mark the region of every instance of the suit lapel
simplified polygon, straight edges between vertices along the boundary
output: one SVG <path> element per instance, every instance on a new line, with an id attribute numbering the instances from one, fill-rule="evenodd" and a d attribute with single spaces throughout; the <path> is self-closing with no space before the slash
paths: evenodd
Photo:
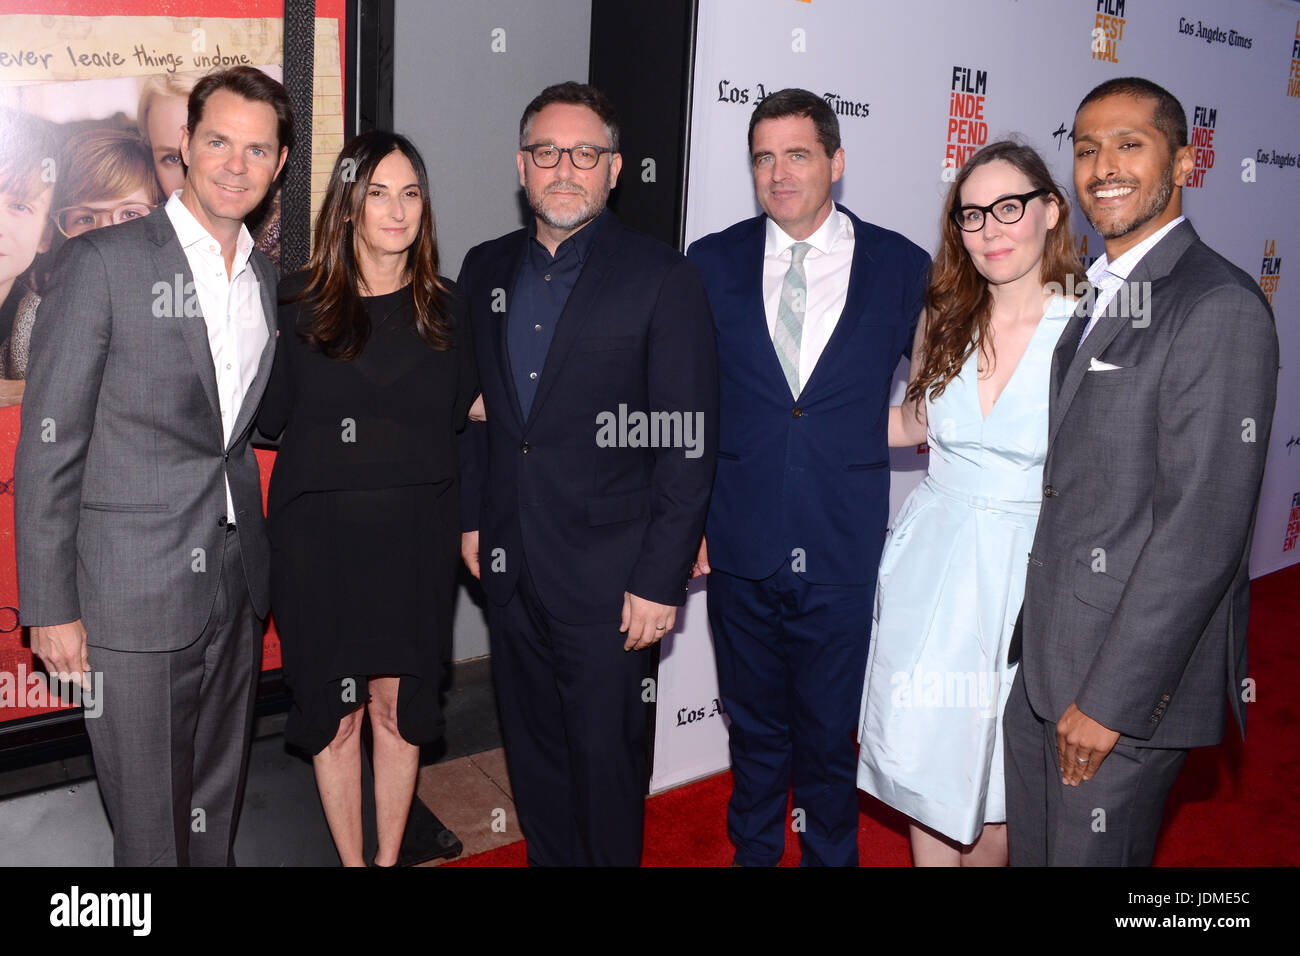
<path id="1" fill-rule="evenodd" d="M 1079 343 L 1079 338 L 1091 317 L 1092 309 L 1086 309 L 1081 313 L 1077 310 L 1063 331 L 1053 355 L 1051 379 L 1053 391 L 1050 397 L 1049 432 L 1049 445 L 1054 439 L 1066 411 L 1077 390 L 1090 362 L 1084 354 L 1095 355 L 1100 351 L 1099 345 L 1104 317 L 1094 328 L 1083 343 Z M 1106 345 L 1119 330 L 1115 328 L 1106 339 Z"/>
<path id="2" fill-rule="evenodd" d="M 174 312 L 179 313 L 171 317 L 177 325 L 188 348 L 203 390 L 208 400 L 217 425 L 220 430 L 220 408 L 216 378 L 206 325 L 195 289 L 194 278 L 185 254 L 163 205 L 148 216 L 152 229 L 152 239 L 156 246 L 154 253 L 155 274 L 168 285 Z M 188 315 L 192 297 L 194 315 Z"/>
<path id="3" fill-rule="evenodd" d="M 1057 398 L 1058 413 L 1049 429 L 1049 443 L 1054 437 L 1064 415 L 1089 369 L 1092 358 L 1100 355 L 1132 319 L 1129 315 L 1121 314 L 1117 308 L 1116 314 L 1101 316 L 1078 348 L 1066 367 Z M 1139 281 L 1136 269 L 1128 281 Z"/>
<path id="4" fill-rule="evenodd" d="M 272 290 L 277 287 L 277 278 L 269 261 L 254 250 L 249 261 L 258 280 L 261 300 L 268 336 L 260 355 L 258 368 L 252 381 L 247 388 L 231 433 L 230 445 L 239 439 L 254 417 L 269 378 L 276 346 L 276 327 L 277 303 Z"/>
<path id="5" fill-rule="evenodd" d="M 498 281 L 492 287 L 506 289 L 505 311 L 498 313 L 488 312 L 492 316 L 490 333 L 493 351 L 504 390 L 509 398 L 510 407 L 521 430 L 524 420 L 515 385 L 508 352 L 507 330 L 511 305 L 528 238 L 527 230 L 519 232 L 520 239 L 518 243 L 508 247 L 497 265 L 499 270 L 495 274 Z"/>
<path id="6" fill-rule="evenodd" d="M 741 284 L 745 301 L 739 313 L 750 326 L 744 332 L 757 343 L 757 362 L 771 392 L 778 394 L 789 391 L 789 386 L 779 359 L 768 323 L 764 290 L 764 277 L 766 260 L 767 216 L 763 214 L 754 220 L 755 226 L 750 236 L 736 247 L 737 272 L 744 277 Z"/>
<path id="7" fill-rule="evenodd" d="M 819 375 L 819 371 L 833 362 L 843 340 L 852 335 L 863 314 L 869 284 L 867 278 L 872 262 L 862 224 L 841 208 L 841 212 L 850 217 L 854 227 L 854 248 L 852 265 L 844 306 L 833 330 L 800 394 L 801 399 L 811 391 L 815 383 L 829 373 Z"/>
<path id="8" fill-rule="evenodd" d="M 1119 313 L 1135 311 L 1116 307 L 1114 315 L 1102 315 L 1072 357 L 1068 355 L 1069 343 L 1075 340 L 1070 333 L 1078 327 L 1074 323 L 1088 320 L 1076 314 L 1062 335 L 1053 359 L 1052 378 L 1053 385 L 1059 384 L 1059 390 L 1052 395 L 1050 405 L 1049 446 L 1055 438 L 1070 404 L 1082 383 L 1093 358 L 1099 356 L 1133 319 L 1132 315 Z M 1140 295 L 1148 323 L 1152 320 L 1152 303 L 1146 285 L 1167 275 L 1197 236 L 1189 223 L 1183 222 L 1168 233 L 1144 255 L 1130 273 L 1126 281 L 1129 286 L 1129 302 L 1140 301 L 1133 298 Z M 1118 293 L 1110 302 L 1113 306 L 1119 298 Z"/>
<path id="9" fill-rule="evenodd" d="M 602 229 L 592 240 L 591 247 L 578 279 L 562 311 L 544 363 L 538 387 L 531 406 L 528 421 L 533 421 L 548 397 L 558 373 L 592 313 L 596 311 L 604 282 L 615 261 L 622 226 L 611 215 L 605 222 L 596 224 Z M 512 376 L 507 380 L 513 382 Z"/>

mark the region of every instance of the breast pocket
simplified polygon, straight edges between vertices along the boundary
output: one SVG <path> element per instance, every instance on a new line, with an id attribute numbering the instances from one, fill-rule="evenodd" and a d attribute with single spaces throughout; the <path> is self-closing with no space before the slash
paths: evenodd
<path id="1" fill-rule="evenodd" d="M 1120 386 L 1125 387 L 1132 387 L 1134 383 L 1140 376 L 1142 369 L 1138 367 L 1123 367 L 1112 369 L 1091 369 L 1085 374 L 1084 383 L 1090 387 L 1103 388 Z"/>
<path id="2" fill-rule="evenodd" d="M 583 399 L 597 410 L 613 410 L 621 402 L 637 406 L 639 393 L 633 394 L 629 390 L 632 383 L 643 381 L 645 372 L 641 371 L 637 336 L 597 336 L 576 343 L 568 365 L 580 373 L 572 382 L 584 392 Z"/>
<path id="3" fill-rule="evenodd" d="M 635 348 L 639 341 L 637 336 L 599 336 L 584 339 L 575 345 L 575 352 L 584 353 L 592 353 L 615 352 L 629 350 Z"/>

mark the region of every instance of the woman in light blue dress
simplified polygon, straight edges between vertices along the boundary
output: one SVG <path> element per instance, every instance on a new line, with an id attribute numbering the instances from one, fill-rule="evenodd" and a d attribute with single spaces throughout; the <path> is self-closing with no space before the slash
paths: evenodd
<path id="1" fill-rule="evenodd" d="M 1040 505 L 1042 469 L 1048 441 L 1048 393 L 1052 353 L 1075 304 L 1061 294 L 1084 282 L 1070 229 L 1067 199 L 1034 149 L 1011 142 L 996 142 L 977 152 L 959 172 L 948 196 L 924 314 L 916 332 L 908 391 L 902 406 L 890 408 L 890 446 L 930 444 L 929 474 L 905 501 L 892 526 L 881 561 L 859 732 L 859 787 L 911 817 L 910 838 L 914 865 L 1005 865 L 1007 858 L 1001 716 L 1016 668 L 1006 666 L 1008 645 L 1023 595 L 1027 561 Z"/>

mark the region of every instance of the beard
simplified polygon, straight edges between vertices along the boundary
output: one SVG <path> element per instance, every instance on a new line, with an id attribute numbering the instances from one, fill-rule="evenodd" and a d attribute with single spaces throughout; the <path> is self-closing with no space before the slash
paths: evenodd
<path id="1" fill-rule="evenodd" d="M 575 230 L 598 216 L 606 204 L 610 190 L 606 180 L 593 196 L 577 182 L 552 182 L 545 190 L 536 191 L 531 186 L 526 190 L 529 204 L 536 216 L 550 228 L 560 230 Z M 574 210 L 562 214 L 550 212 L 545 206 L 546 197 L 554 193 L 575 193 L 584 197 L 585 201 Z"/>
<path id="2" fill-rule="evenodd" d="M 1157 188 L 1148 201 L 1135 212 L 1130 220 L 1121 219 L 1099 223 L 1093 217 L 1092 210 L 1085 206 L 1083 211 L 1094 228 L 1103 239 L 1114 239 L 1128 234 L 1162 213 L 1167 206 L 1172 196 L 1173 184 L 1173 169 L 1172 164 L 1166 167 Z M 1138 185 L 1136 184 L 1116 183 L 1111 185 Z M 1090 190 L 1087 195 L 1091 196 Z"/>

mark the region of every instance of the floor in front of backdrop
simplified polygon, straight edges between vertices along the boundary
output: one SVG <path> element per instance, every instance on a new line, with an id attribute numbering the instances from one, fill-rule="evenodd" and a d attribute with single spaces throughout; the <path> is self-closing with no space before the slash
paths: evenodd
<path id="1" fill-rule="evenodd" d="M 1257 699 L 1248 706 L 1249 747 L 1244 744 L 1231 718 L 1222 746 L 1192 750 L 1170 796 L 1154 862 L 1161 866 L 1263 866 L 1300 864 L 1300 707 L 1292 689 L 1300 682 L 1300 647 L 1295 640 L 1300 624 L 1300 564 L 1253 581 L 1249 634 L 1251 667 Z M 644 866 L 722 866 L 730 863 L 733 851 L 725 832 L 726 805 L 731 791 L 731 774 L 724 773 L 652 797 L 647 801 Z M 903 866 L 910 864 L 905 817 L 860 792 L 859 847 L 862 865 Z M 525 844 L 519 841 L 448 864 L 470 866 L 524 866 Z M 797 835 L 787 829 L 783 866 L 798 863 Z"/>
<path id="2" fill-rule="evenodd" d="M 1300 707 L 1289 690 L 1300 680 L 1300 648 L 1294 640 L 1300 615 L 1300 565 L 1254 581 L 1250 627 L 1251 663 L 1258 699 L 1249 707 L 1250 746 L 1245 746 L 1231 722 L 1223 746 L 1193 750 L 1170 798 L 1155 863 L 1168 866 L 1300 865 Z M 462 841 L 466 852 L 450 865 L 520 866 L 525 858 L 496 727 L 487 660 L 461 663 L 446 712 L 455 750 L 420 771 L 419 796 Z M 244 866 L 333 866 L 338 864 L 319 804 L 310 763 L 287 752 L 277 733 L 254 741 L 244 810 L 236 846 L 236 858 Z M 67 777 L 68 781 L 0 799 L 0 866 L 111 865 L 111 837 L 93 778 L 75 780 L 82 765 L 69 760 L 67 767 L 32 768 L 31 780 Z M 725 833 L 726 803 L 731 791 L 731 775 L 724 773 L 649 798 L 646 813 L 645 865 L 727 865 L 733 853 Z M 860 796 L 859 846 L 863 865 L 908 865 L 905 818 L 871 798 Z M 796 835 L 787 831 L 784 866 L 798 861 Z"/>
<path id="3" fill-rule="evenodd" d="M 112 837 L 88 756 L 80 756 L 0 773 L 0 847 L 0 866 L 112 866 Z M 512 839 L 519 838 L 512 807 L 491 780 L 499 778 L 508 790 L 487 658 L 457 662 L 445 704 L 449 749 L 420 772 L 419 795 L 466 844 L 466 852 L 475 852 L 498 844 L 467 840 L 464 834 L 490 829 L 491 809 L 503 804 L 509 810 Z M 245 799 L 235 846 L 235 858 L 240 866 L 338 866 L 338 862 L 320 804 L 310 761 L 287 750 L 281 733 L 283 714 L 259 720 L 258 735 L 252 745 Z M 367 780 L 365 799 L 367 857 L 374 852 L 372 784 Z M 479 806 L 489 826 L 474 828 Z"/>

